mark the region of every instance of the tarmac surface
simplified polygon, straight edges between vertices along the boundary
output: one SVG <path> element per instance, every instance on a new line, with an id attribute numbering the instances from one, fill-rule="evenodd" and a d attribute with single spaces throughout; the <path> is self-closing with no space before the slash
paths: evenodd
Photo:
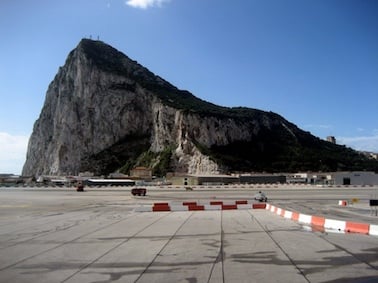
<path id="1" fill-rule="evenodd" d="M 378 224 L 378 219 L 368 205 L 368 200 L 378 195 L 378 187 L 358 188 L 309 188 L 281 186 L 254 186 L 230 188 L 194 188 L 192 192 L 181 188 L 148 188 L 147 197 L 132 197 L 129 188 L 86 188 L 84 192 L 76 192 L 74 188 L 0 188 L 0 282 L 215 282 L 378 282 L 378 237 L 359 234 L 349 234 L 312 231 L 300 224 L 276 215 L 268 210 L 259 209 L 239 210 L 160 212 L 134 212 L 136 208 L 161 201 L 226 200 L 251 199 L 257 190 L 262 190 L 267 194 L 270 203 L 284 208 L 341 219 Z M 339 207 L 338 200 L 354 200 L 353 206 Z"/>

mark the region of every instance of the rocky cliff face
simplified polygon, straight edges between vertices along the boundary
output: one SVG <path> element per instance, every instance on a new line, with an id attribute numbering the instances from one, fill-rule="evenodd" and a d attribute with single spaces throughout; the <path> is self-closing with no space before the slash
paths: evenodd
<path id="1" fill-rule="evenodd" d="M 135 62 L 103 43 L 86 40 L 82 40 L 78 47 L 69 54 L 64 67 L 60 68 L 58 73 L 48 89 L 44 106 L 39 118 L 36 122 L 29 143 L 26 163 L 23 170 L 23 174 L 75 174 L 82 170 L 89 170 L 94 171 L 98 174 L 121 167 L 128 157 L 134 157 L 147 150 L 155 152 L 160 152 L 170 145 L 174 145 L 175 165 L 185 171 L 194 172 L 218 172 L 218 166 L 200 153 L 188 138 L 191 121 L 183 112 L 165 105 L 152 92 L 138 84 L 137 80 L 143 80 L 145 76 L 154 83 L 173 87 Z M 138 151 L 134 153 L 123 153 L 125 160 L 119 160 L 113 156 L 104 157 L 97 161 L 96 156 L 113 147 L 118 147 L 123 151 Z M 110 56 L 109 60 L 117 60 L 119 70 L 114 71 L 112 66 L 107 70 L 106 62 L 96 61 L 98 55 Z M 198 118 L 196 124 L 196 132 L 202 126 Z M 108 158 L 116 160 L 106 160 Z"/>
<path id="2" fill-rule="evenodd" d="M 44 105 L 39 118 L 35 123 L 29 143 L 26 162 L 23 169 L 23 175 L 60 174 L 77 174 L 82 171 L 91 171 L 97 174 L 107 174 L 121 169 L 125 171 L 136 165 L 144 165 L 154 167 L 160 173 L 167 171 L 176 171 L 194 174 L 217 173 L 231 169 L 259 169 L 255 166 L 260 160 L 253 157 L 276 148 L 267 139 L 272 136 L 277 143 L 302 145 L 301 141 L 306 134 L 295 126 L 276 114 L 247 108 L 234 109 L 219 107 L 201 100 L 186 91 L 181 91 L 118 51 L 102 42 L 83 39 L 69 55 L 64 66 L 60 68 L 56 76 L 48 88 Z M 241 143 L 247 147 L 252 146 L 253 150 L 247 149 L 247 162 L 240 168 L 233 163 L 234 149 Z"/>

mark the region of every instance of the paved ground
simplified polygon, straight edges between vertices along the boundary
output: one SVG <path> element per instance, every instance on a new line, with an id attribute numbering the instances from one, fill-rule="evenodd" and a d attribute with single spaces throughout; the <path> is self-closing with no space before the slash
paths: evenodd
<path id="1" fill-rule="evenodd" d="M 378 282 L 378 237 L 354 234 L 333 234 L 307 231 L 301 225 L 264 210 L 203 211 L 137 213 L 132 210 L 136 207 L 163 200 L 238 199 L 250 198 L 256 188 L 231 190 L 208 189 L 191 191 L 163 189 L 150 189 L 147 197 L 131 197 L 128 189 L 99 190 L 89 189 L 83 193 L 65 189 L 24 190 L 20 189 L 0 189 L 0 282 L 217 282 Z M 377 192 L 376 188 L 361 189 L 357 191 L 346 189 L 333 191 L 321 189 L 303 190 L 275 190 L 278 188 L 265 188 L 273 203 L 305 209 L 315 209 L 321 213 L 331 213 L 333 209 L 339 209 L 333 202 L 343 196 L 359 197 L 358 209 L 352 213 L 341 210 L 339 217 L 354 217 L 356 221 L 363 219 L 373 223 L 377 218 L 363 212 L 370 210 L 365 201 Z"/>

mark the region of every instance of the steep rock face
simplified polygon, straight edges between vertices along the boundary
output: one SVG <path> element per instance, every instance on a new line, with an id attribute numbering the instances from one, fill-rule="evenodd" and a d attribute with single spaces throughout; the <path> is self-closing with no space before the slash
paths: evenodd
<path id="1" fill-rule="evenodd" d="M 149 71 L 126 57 L 121 57 L 123 68 L 127 70 L 129 74 L 121 74 L 105 71 L 94 62 L 87 50 L 93 44 L 102 44 L 102 43 L 83 40 L 76 49 L 71 52 L 64 67 L 60 68 L 58 73 L 48 89 L 45 102 L 40 117 L 36 122 L 29 143 L 26 163 L 23 170 L 23 174 L 77 174 L 81 169 L 85 169 L 102 173 L 111 168 L 100 166 L 92 168 L 92 157 L 124 140 L 122 150 L 134 149 L 142 144 L 143 150 L 149 149 L 155 152 L 163 150 L 169 144 L 187 144 L 177 150 L 177 165 L 191 172 L 205 171 L 217 172 L 217 165 L 206 158 L 186 139 L 186 134 L 182 137 L 182 132 L 190 129 L 190 122 L 181 111 L 165 105 L 152 93 L 142 87 L 131 77 L 138 73 L 152 75 Z M 156 83 L 166 83 L 158 77 L 152 76 Z M 118 165 L 122 165 L 125 160 L 120 160 Z"/>
<path id="2" fill-rule="evenodd" d="M 327 153 L 341 148 L 324 142 L 299 129 L 277 114 L 253 109 L 220 107 L 201 100 L 189 93 L 178 89 L 118 51 L 102 42 L 83 39 L 69 55 L 64 66 L 60 68 L 56 76 L 48 88 L 44 105 L 39 118 L 35 123 L 29 143 L 26 161 L 23 170 L 23 175 L 60 174 L 77 174 L 82 171 L 91 171 L 97 174 L 107 174 L 120 169 L 125 171 L 136 165 L 144 165 L 159 169 L 161 174 L 166 170 L 195 174 L 216 173 L 232 170 L 265 170 L 274 162 L 279 165 L 276 170 L 288 168 L 286 158 L 289 154 L 293 166 L 292 170 L 297 170 L 296 164 L 304 164 L 302 153 L 325 149 Z M 336 156 L 329 165 L 336 164 Z"/>

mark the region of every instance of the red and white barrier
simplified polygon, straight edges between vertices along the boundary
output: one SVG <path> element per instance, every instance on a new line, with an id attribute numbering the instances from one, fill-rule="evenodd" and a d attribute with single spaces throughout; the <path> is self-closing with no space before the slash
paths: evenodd
<path id="1" fill-rule="evenodd" d="M 134 209 L 135 212 L 146 212 L 171 211 L 190 211 L 213 210 L 233 210 L 264 209 L 266 208 L 266 203 L 258 203 L 252 200 L 240 200 L 232 201 L 228 200 L 224 201 L 220 201 L 188 201 L 179 203 L 175 202 L 153 203 L 152 207 L 148 206 L 142 206 Z"/>
<path id="2" fill-rule="evenodd" d="M 266 204 L 266 209 L 278 215 L 291 220 L 304 224 L 309 225 L 309 229 L 313 231 L 327 231 L 347 233 L 358 233 L 371 235 L 378 236 L 378 225 L 374 225 L 370 224 L 347 221 L 328 219 L 320 216 L 308 215 L 297 212 L 290 211 L 281 209 L 270 204 Z"/>
<path id="3" fill-rule="evenodd" d="M 154 203 L 153 206 L 142 206 L 135 209 L 136 212 L 150 212 L 173 211 L 194 211 L 217 210 L 234 210 L 265 209 L 280 216 L 309 226 L 309 229 L 316 231 L 329 231 L 345 233 L 358 233 L 378 236 L 378 225 L 330 219 L 319 216 L 303 214 L 298 212 L 286 210 L 267 203 L 261 203 L 249 200 L 224 201 L 220 201 L 192 201 L 177 203 L 179 202 L 174 202 Z"/>
<path id="4" fill-rule="evenodd" d="M 369 235 L 373 235 L 378 236 L 378 225 L 370 225 L 369 230 Z"/>

